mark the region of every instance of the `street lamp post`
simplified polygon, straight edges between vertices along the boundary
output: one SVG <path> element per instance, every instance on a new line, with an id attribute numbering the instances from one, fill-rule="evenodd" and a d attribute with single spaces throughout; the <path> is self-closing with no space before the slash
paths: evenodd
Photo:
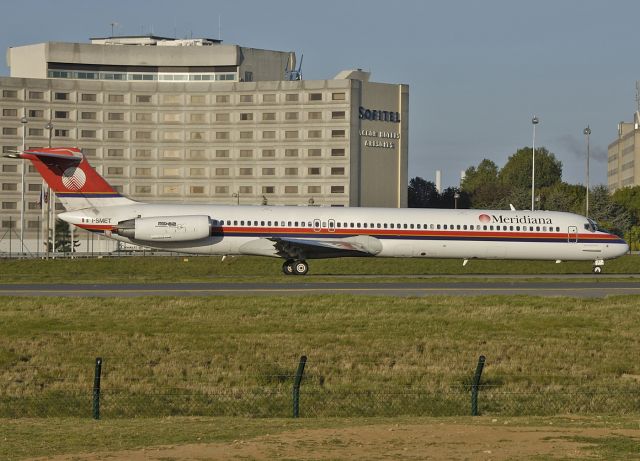
<path id="1" fill-rule="evenodd" d="M 586 137 L 587 145 L 586 171 L 586 217 L 590 216 L 589 215 L 589 200 L 590 178 L 590 138 L 591 130 L 589 125 L 584 129 L 583 133 Z"/>
<path id="2" fill-rule="evenodd" d="M 237 193 L 233 193 L 232 196 L 233 197 L 237 199 L 237 205 L 239 205 L 240 198 L 240 194 L 238 191 Z"/>
<path id="3" fill-rule="evenodd" d="M 21 168 L 21 203 L 20 222 L 21 220 L 20 229 L 20 246 L 21 256 L 24 252 L 24 233 L 25 211 L 25 163 L 23 160 Z M 28 121 L 27 117 L 23 116 L 20 121 L 23 127 L 22 140 L 22 151 L 26 150 L 26 128 Z"/>
<path id="4" fill-rule="evenodd" d="M 535 209 L 535 140 L 536 126 L 539 122 L 538 117 L 534 115 L 532 119 L 533 129 L 532 157 L 532 176 L 531 185 L 532 183 L 531 190 L 531 210 L 534 211 Z"/>
<path id="5" fill-rule="evenodd" d="M 456 189 L 454 193 L 454 208 L 457 209 L 458 207 L 458 199 L 460 198 L 460 194 L 458 190 Z"/>
<path id="6" fill-rule="evenodd" d="M 43 239 L 45 242 L 46 259 L 49 259 L 50 225 L 50 215 L 51 207 L 50 209 L 51 194 L 47 183 L 43 179 L 42 185 L 42 189 L 41 193 L 42 197 L 42 209 L 43 215 L 45 212 L 45 201 L 46 203 L 46 220 L 44 218 L 42 222 L 46 221 L 45 227 L 45 238 Z M 52 132 L 54 126 L 50 120 L 45 126 L 48 131 L 48 147 L 51 148 Z"/>

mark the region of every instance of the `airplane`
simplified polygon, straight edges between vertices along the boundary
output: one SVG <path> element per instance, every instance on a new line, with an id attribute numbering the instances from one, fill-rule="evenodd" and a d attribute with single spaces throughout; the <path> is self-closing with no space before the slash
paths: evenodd
<path id="1" fill-rule="evenodd" d="M 80 148 L 40 148 L 11 153 L 6 157 L 30 160 L 66 209 L 58 217 L 80 228 L 120 241 L 154 249 L 194 254 L 219 255 L 258 255 L 285 259 L 281 269 L 285 275 L 305 275 L 310 268 L 306 260 L 345 257 L 405 257 L 462 259 L 465 266 L 470 259 L 501 259 L 567 261 L 593 261 L 593 273 L 600 273 L 605 260 L 621 257 L 630 249 L 624 239 L 599 229 L 596 223 L 587 217 L 565 212 L 512 210 L 358 208 L 341 207 L 253 206 L 201 204 L 167 204 L 138 202 L 123 196 L 92 168 Z"/>

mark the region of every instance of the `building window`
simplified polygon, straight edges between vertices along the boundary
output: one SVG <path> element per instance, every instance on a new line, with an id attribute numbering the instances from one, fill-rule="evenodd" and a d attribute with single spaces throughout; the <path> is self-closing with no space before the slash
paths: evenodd
<path id="1" fill-rule="evenodd" d="M 107 134 L 107 138 L 110 139 L 124 139 L 124 131 L 108 131 Z"/>
<path id="2" fill-rule="evenodd" d="M 190 132 L 190 140 L 196 141 L 200 141 L 205 140 L 205 133 L 203 132 Z"/>
<path id="3" fill-rule="evenodd" d="M 152 120 L 152 114 L 150 113 L 136 113 L 135 116 L 136 121 L 139 122 L 151 122 Z"/>
<path id="4" fill-rule="evenodd" d="M 298 157 L 299 155 L 298 149 L 285 149 L 285 157 Z"/>
<path id="5" fill-rule="evenodd" d="M 183 135 L 182 131 L 163 131 L 162 133 L 164 141 L 180 141 L 183 139 Z"/>
<path id="6" fill-rule="evenodd" d="M 344 138 L 345 136 L 345 130 L 332 130 L 331 133 L 331 137 L 334 138 Z"/>
<path id="7" fill-rule="evenodd" d="M 331 175 L 334 176 L 340 176 L 345 174 L 345 168 L 343 167 L 332 167 L 331 170 Z"/>
<path id="8" fill-rule="evenodd" d="M 2 165 L 2 172 L 5 173 L 16 173 L 17 171 L 17 165 L 13 164 L 4 164 L 6 165 Z"/>
<path id="9" fill-rule="evenodd" d="M 206 96 L 204 95 L 191 95 L 190 98 L 190 103 L 193 104 L 205 104 L 206 102 Z"/>
<path id="10" fill-rule="evenodd" d="M 275 192 L 275 186 L 262 186 L 262 194 L 274 194 Z"/>
<path id="11" fill-rule="evenodd" d="M 215 117 L 217 122 L 226 122 L 230 121 L 230 117 L 229 113 L 216 113 L 216 115 Z"/>
<path id="12" fill-rule="evenodd" d="M 251 131 L 241 131 L 240 134 L 240 139 L 252 139 L 253 137 L 253 132 Z"/>
<path id="13" fill-rule="evenodd" d="M 17 202 L 2 202 L 2 209 L 7 210 L 13 210 L 17 209 Z"/>
<path id="14" fill-rule="evenodd" d="M 44 98 L 44 92 L 40 91 L 29 91 L 28 94 L 28 98 L 34 100 L 43 100 Z"/>
<path id="15" fill-rule="evenodd" d="M 310 194 L 320 194 L 321 192 L 321 186 L 313 185 L 315 186 L 308 186 L 307 191 Z"/>
<path id="16" fill-rule="evenodd" d="M 253 113 L 240 113 L 240 120 L 243 121 L 252 121 L 253 119 Z"/>
<path id="17" fill-rule="evenodd" d="M 136 95 L 136 103 L 151 103 L 151 95 Z"/>
<path id="18" fill-rule="evenodd" d="M 330 190 L 332 194 L 340 194 L 344 193 L 344 186 L 331 186 Z"/>
<path id="19" fill-rule="evenodd" d="M 286 112 L 285 115 L 285 120 L 290 121 L 299 119 L 299 113 L 297 112 Z"/>
<path id="20" fill-rule="evenodd" d="M 321 138 L 322 134 L 322 131 L 320 130 L 309 130 L 308 133 L 308 138 L 317 139 L 317 138 Z"/>
<path id="21" fill-rule="evenodd" d="M 189 176 L 192 177 L 203 177 L 206 175 L 206 171 L 205 168 L 190 168 L 189 172 Z"/>
<path id="22" fill-rule="evenodd" d="M 262 101 L 265 103 L 275 103 L 276 101 L 276 95 L 274 94 L 264 94 L 262 97 Z"/>
<path id="23" fill-rule="evenodd" d="M 97 113 L 95 112 L 81 112 L 81 119 L 84 120 L 96 120 L 97 118 Z"/>
<path id="24" fill-rule="evenodd" d="M 63 92 L 55 92 L 54 95 L 54 100 L 58 100 L 63 101 L 69 100 L 69 93 Z"/>
<path id="25" fill-rule="evenodd" d="M 82 151 L 85 156 L 90 157 L 95 157 L 96 155 L 96 149 L 94 148 L 83 148 Z"/>
<path id="26" fill-rule="evenodd" d="M 190 186 L 190 193 L 196 195 L 201 195 L 205 193 L 205 187 L 203 186 L 198 186 L 200 185 L 196 186 Z"/>
<path id="27" fill-rule="evenodd" d="M 343 148 L 333 148 L 335 149 L 331 149 L 331 156 L 336 157 L 340 157 L 345 156 L 345 149 Z"/>
<path id="28" fill-rule="evenodd" d="M 296 93 L 289 93 L 285 95 L 285 101 L 290 102 L 297 102 L 299 99 L 299 95 Z"/>
<path id="29" fill-rule="evenodd" d="M 240 168 L 239 171 L 239 175 L 242 176 L 252 176 L 253 174 L 253 168 Z"/>
<path id="30" fill-rule="evenodd" d="M 205 114 L 203 113 L 191 113 L 190 116 L 190 122 L 193 123 L 203 123 L 206 121 Z"/>
<path id="31" fill-rule="evenodd" d="M 141 177 L 150 177 L 152 172 L 151 169 L 152 168 L 141 168 L 137 167 L 136 169 L 135 167 L 135 175 Z"/>
<path id="32" fill-rule="evenodd" d="M 69 135 L 69 130 L 63 129 L 55 129 L 54 132 L 54 136 L 57 137 L 68 137 Z"/>
<path id="33" fill-rule="evenodd" d="M 240 158 L 252 158 L 253 156 L 253 150 L 249 149 L 243 149 L 241 150 L 240 151 Z"/>
<path id="34" fill-rule="evenodd" d="M 214 190 L 215 194 L 228 194 L 229 192 L 229 187 L 227 186 L 215 186 L 215 188 Z"/>
<path id="35" fill-rule="evenodd" d="M 332 93 L 332 100 L 337 101 L 345 100 L 346 98 L 346 94 L 343 92 L 335 92 L 337 93 Z"/>
<path id="36" fill-rule="evenodd" d="M 40 203 L 37 201 L 32 201 L 28 202 L 28 208 L 29 210 L 33 210 L 40 209 Z M 36 223 L 39 221 L 35 221 Z"/>
<path id="37" fill-rule="evenodd" d="M 16 99 L 17 97 L 17 90 L 3 90 L 2 93 L 3 98 L 12 99 Z"/>
<path id="38" fill-rule="evenodd" d="M 135 192 L 138 194 L 151 194 L 151 186 L 147 185 L 138 185 L 136 186 L 135 187 Z"/>
<path id="39" fill-rule="evenodd" d="M 2 146 L 2 152 L 3 154 L 10 153 L 14 153 L 18 148 L 17 146 Z"/>
<path id="40" fill-rule="evenodd" d="M 31 109 L 32 110 L 28 110 L 28 117 L 31 118 L 43 118 L 44 116 L 44 112 L 43 110 Z"/>
<path id="41" fill-rule="evenodd" d="M 107 157 L 123 157 L 124 155 L 124 151 L 123 149 L 115 148 L 111 148 L 107 150 Z"/>
<path id="42" fill-rule="evenodd" d="M 96 130 L 81 130 L 81 137 L 84 138 L 95 138 L 97 137 L 97 133 Z"/>
<path id="43" fill-rule="evenodd" d="M 275 168 L 262 168 L 262 176 L 274 176 L 275 174 Z"/>
<path id="44" fill-rule="evenodd" d="M 240 186 L 239 189 L 239 193 L 244 194 L 252 194 L 253 192 L 253 187 L 251 186 Z"/>
<path id="45" fill-rule="evenodd" d="M 120 121 L 124 120 L 124 113 L 120 112 L 109 112 L 107 118 L 110 121 Z"/>
<path id="46" fill-rule="evenodd" d="M 122 94 L 109 94 L 108 97 L 108 102 L 113 103 L 124 103 L 124 95 Z"/>
<path id="47" fill-rule="evenodd" d="M 322 101 L 322 93 L 310 93 L 309 96 L 309 101 Z"/>
<path id="48" fill-rule="evenodd" d="M 216 168 L 215 171 L 215 175 L 218 176 L 229 176 L 229 168 Z"/>
<path id="49" fill-rule="evenodd" d="M 172 123 L 178 123 L 182 121 L 182 114 L 180 113 L 164 113 L 163 112 L 162 117 L 163 122 Z"/>
<path id="50" fill-rule="evenodd" d="M 225 104 L 229 103 L 230 97 L 229 99 L 229 95 L 216 95 L 216 103 L 221 104 Z"/>
<path id="51" fill-rule="evenodd" d="M 285 131 L 285 139 L 296 139 L 299 137 L 299 133 L 296 129 L 296 131 Z"/>
<path id="52" fill-rule="evenodd" d="M 272 112 L 267 112 L 262 114 L 262 120 L 265 121 L 275 121 L 276 119 L 276 114 Z"/>
<path id="53" fill-rule="evenodd" d="M 216 150 L 215 157 L 218 158 L 228 158 L 229 156 L 229 150 Z"/>
<path id="54" fill-rule="evenodd" d="M 54 111 L 54 118 L 59 119 L 68 119 L 69 117 L 69 112 L 67 111 Z"/>
<path id="55" fill-rule="evenodd" d="M 298 186 L 297 186 L 288 185 L 284 187 L 284 190 L 285 194 L 297 194 L 298 192 Z"/>
<path id="56" fill-rule="evenodd" d="M 17 117 L 17 109 L 3 109 L 3 116 L 6 117 Z"/>
<path id="57" fill-rule="evenodd" d="M 216 140 L 228 140 L 229 138 L 229 132 L 216 132 L 215 136 Z"/>
<path id="58" fill-rule="evenodd" d="M 2 186 L 2 190 L 5 191 L 17 191 L 17 183 L 3 183 Z"/>
<path id="59" fill-rule="evenodd" d="M 136 131 L 135 134 L 135 139 L 140 140 L 149 140 L 152 138 L 152 134 L 151 131 Z"/>
<path id="60" fill-rule="evenodd" d="M 275 139 L 276 135 L 276 132 L 274 131 L 263 131 L 262 134 L 262 138 L 265 139 Z"/>
<path id="61" fill-rule="evenodd" d="M 43 136 L 44 134 L 44 129 L 40 128 L 29 128 L 28 131 L 29 136 Z"/>
<path id="62" fill-rule="evenodd" d="M 312 148 L 314 149 L 308 149 L 308 156 L 311 157 L 321 157 L 322 152 L 321 149 L 317 148 Z"/>
<path id="63" fill-rule="evenodd" d="M 245 95 L 240 95 L 240 102 L 243 103 L 249 103 L 253 102 L 253 95 L 249 95 L 243 94 Z"/>
<path id="64" fill-rule="evenodd" d="M 136 149 L 135 154 L 136 158 L 150 158 L 151 156 L 151 149 Z"/>
<path id="65" fill-rule="evenodd" d="M 285 169 L 285 175 L 288 176 L 297 176 L 298 174 L 298 168 L 290 167 L 286 168 Z"/>
<path id="66" fill-rule="evenodd" d="M 110 175 L 122 175 L 123 173 L 123 167 L 108 167 L 107 170 L 107 174 Z"/>
<path id="67" fill-rule="evenodd" d="M 189 152 L 189 158 L 193 160 L 206 160 L 206 155 L 204 150 L 202 149 L 191 149 Z"/>
<path id="68" fill-rule="evenodd" d="M 180 194 L 181 190 L 181 189 L 179 185 L 165 185 L 163 188 L 163 194 L 168 195 L 176 195 Z"/>
<path id="69" fill-rule="evenodd" d="M 345 111 L 333 111 L 332 114 L 332 119 L 345 119 Z"/>
<path id="70" fill-rule="evenodd" d="M 162 176 L 165 177 L 181 177 L 181 169 L 179 168 L 163 168 L 162 171 Z"/>
<path id="71" fill-rule="evenodd" d="M 253 80 L 253 72 L 249 71 L 245 71 L 244 76 L 244 81 L 247 82 L 252 82 Z"/>
<path id="72" fill-rule="evenodd" d="M 263 149 L 262 152 L 262 157 L 265 158 L 271 158 L 275 157 L 275 149 Z"/>
<path id="73" fill-rule="evenodd" d="M 321 168 L 319 167 L 311 167 L 309 168 L 308 169 L 308 175 L 312 176 L 321 174 Z"/>
<path id="74" fill-rule="evenodd" d="M 322 113 L 320 112 L 309 112 L 308 115 L 308 120 L 318 120 L 322 119 Z"/>
<path id="75" fill-rule="evenodd" d="M 92 93 L 82 93 L 81 96 L 81 101 L 86 102 L 96 102 L 97 98 L 97 95 Z"/>
<path id="76" fill-rule="evenodd" d="M 182 157 L 182 150 L 180 149 L 165 149 L 162 153 L 162 158 L 167 159 L 181 159 Z"/>
<path id="77" fill-rule="evenodd" d="M 40 192 L 42 187 L 42 184 L 28 184 L 28 191 L 31 192 Z"/>

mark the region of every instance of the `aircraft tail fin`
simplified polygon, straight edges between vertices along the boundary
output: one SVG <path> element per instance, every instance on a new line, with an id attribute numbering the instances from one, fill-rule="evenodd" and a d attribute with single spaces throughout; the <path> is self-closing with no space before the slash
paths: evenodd
<path id="1" fill-rule="evenodd" d="M 5 155 L 9 157 L 30 160 L 36 169 L 61 201 L 67 211 L 91 207 L 98 207 L 130 204 L 135 202 L 119 194 L 102 176 L 93 169 L 79 148 L 39 148 Z"/>

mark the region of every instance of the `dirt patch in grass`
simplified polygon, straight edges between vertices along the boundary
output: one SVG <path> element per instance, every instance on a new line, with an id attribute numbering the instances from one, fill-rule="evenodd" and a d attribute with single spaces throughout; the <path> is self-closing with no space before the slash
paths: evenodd
<path id="1" fill-rule="evenodd" d="M 640 444 L 640 429 L 625 429 L 540 426 L 515 426 L 507 420 L 491 419 L 480 424 L 448 421 L 419 424 L 397 424 L 391 423 L 324 429 L 302 429 L 219 443 L 153 447 L 147 447 L 143 449 L 89 454 L 76 454 L 43 458 L 50 461 L 99 461 L 112 459 L 135 461 L 234 459 L 266 460 L 281 459 L 330 460 L 340 459 L 361 460 L 449 460 L 476 459 L 480 460 L 545 459 L 607 459 L 611 456 L 621 459 L 634 455 L 625 451 Z M 613 452 L 606 447 L 608 440 L 627 440 L 627 444 L 622 444 L 619 452 L 613 447 Z"/>

